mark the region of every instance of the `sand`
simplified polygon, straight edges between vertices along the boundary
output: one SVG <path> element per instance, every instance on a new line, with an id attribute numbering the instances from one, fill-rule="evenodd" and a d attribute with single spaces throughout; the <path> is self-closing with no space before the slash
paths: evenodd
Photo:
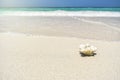
<path id="1" fill-rule="evenodd" d="M 64 16 L 66 17 L 58 16 L 51 16 L 53 17 L 47 16 L 0 16 L 0 32 L 15 32 L 28 34 L 41 35 L 57 36 L 72 37 L 82 38 L 91 39 L 105 40 L 110 41 L 120 41 L 120 17 L 78 17 L 76 16 L 72 17 Z"/>
<path id="2" fill-rule="evenodd" d="M 88 39 L 84 39 L 72 37 L 42 36 L 36 36 L 20 34 L 0 33 L 0 80 L 120 80 L 120 61 L 120 42 L 118 41 L 105 41 Z M 98 54 L 93 57 L 82 57 L 79 53 L 79 46 L 81 43 L 84 44 L 88 43 L 93 45 L 97 47 L 98 48 L 97 53 Z"/>
<path id="3" fill-rule="evenodd" d="M 0 16 L 0 80 L 120 80 L 120 50 L 119 52 L 120 46 L 120 24 L 119 22 L 120 18 L 118 17 L 107 17 L 109 18 L 103 17 L 99 18 L 95 17 L 90 18 L 88 17 L 61 17 L 35 16 L 28 16 L 30 17 L 24 16 Z M 98 48 L 97 53 L 97 55 L 90 57 L 81 57 L 80 53 L 79 52 L 79 45 L 81 44 L 85 44 L 87 43 L 91 44 L 94 46 Z"/>

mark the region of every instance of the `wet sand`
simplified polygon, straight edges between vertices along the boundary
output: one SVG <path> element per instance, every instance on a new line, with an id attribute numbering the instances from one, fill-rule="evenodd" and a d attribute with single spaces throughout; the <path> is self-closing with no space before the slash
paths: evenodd
<path id="1" fill-rule="evenodd" d="M 29 34 L 36 35 L 56 36 L 73 37 L 88 39 L 106 40 L 109 41 L 120 41 L 120 21 L 120 17 L 85 17 L 69 16 L 71 17 L 65 16 L 51 16 L 53 17 L 47 16 L 0 16 L 0 32 L 13 32 Z"/>

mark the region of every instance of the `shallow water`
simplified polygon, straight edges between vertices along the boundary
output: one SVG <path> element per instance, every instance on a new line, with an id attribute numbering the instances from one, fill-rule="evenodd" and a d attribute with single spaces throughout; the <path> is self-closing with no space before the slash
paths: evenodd
<path id="1" fill-rule="evenodd" d="M 111 40 L 119 41 L 120 39 L 120 22 L 120 17 L 87 17 L 69 16 L 0 16 L 0 31 L 3 32 L 13 32 L 29 34 L 42 35 L 58 36 L 75 37 L 81 38 L 94 39 L 104 40 L 113 41 Z"/>

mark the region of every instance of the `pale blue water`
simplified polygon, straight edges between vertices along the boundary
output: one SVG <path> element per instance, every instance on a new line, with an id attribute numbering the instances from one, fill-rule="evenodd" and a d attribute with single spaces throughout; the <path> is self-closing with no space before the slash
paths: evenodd
<path id="1" fill-rule="evenodd" d="M 92 17 L 96 16 L 99 17 L 97 16 L 104 17 L 108 17 L 106 16 L 111 17 L 120 17 L 120 8 L 0 8 L 0 15 L 11 15 L 20 16 L 18 15 L 23 16 L 42 16 L 40 15 L 45 16 L 82 16 L 87 17 L 91 16 Z"/>
<path id="2" fill-rule="evenodd" d="M 120 12 L 120 8 L 0 8 L 0 11 L 55 11 L 59 10 L 68 11 L 111 11 Z"/>

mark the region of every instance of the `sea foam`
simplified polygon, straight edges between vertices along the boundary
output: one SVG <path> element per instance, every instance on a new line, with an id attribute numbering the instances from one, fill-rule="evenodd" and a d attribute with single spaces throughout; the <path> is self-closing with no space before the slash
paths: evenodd
<path id="1" fill-rule="evenodd" d="M 0 13 L 0 16 L 74 16 L 89 17 L 120 17 L 120 12 L 105 11 L 62 11 L 58 10 L 60 11 L 5 11 Z"/>

